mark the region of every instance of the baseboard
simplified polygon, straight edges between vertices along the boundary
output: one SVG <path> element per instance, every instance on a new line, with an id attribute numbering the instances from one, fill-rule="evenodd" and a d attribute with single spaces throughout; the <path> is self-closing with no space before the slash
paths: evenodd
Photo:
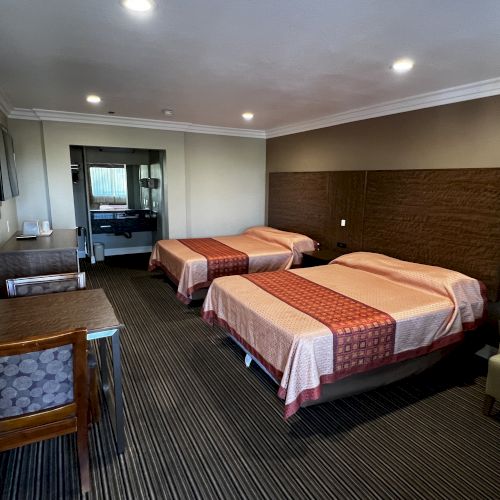
<path id="1" fill-rule="evenodd" d="M 141 253 L 147 253 L 152 251 L 152 245 L 147 245 L 145 246 L 128 247 L 114 248 L 105 248 L 104 251 L 105 256 L 110 256 L 123 255 Z"/>

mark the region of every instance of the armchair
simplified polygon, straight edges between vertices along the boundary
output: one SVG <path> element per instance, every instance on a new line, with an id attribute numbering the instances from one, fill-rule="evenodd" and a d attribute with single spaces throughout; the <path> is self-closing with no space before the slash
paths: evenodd
<path id="1" fill-rule="evenodd" d="M 495 400 L 500 401 L 500 353 L 489 358 L 488 367 L 488 372 L 485 391 L 486 392 L 483 409 L 483 413 L 486 415 L 490 415 Z"/>

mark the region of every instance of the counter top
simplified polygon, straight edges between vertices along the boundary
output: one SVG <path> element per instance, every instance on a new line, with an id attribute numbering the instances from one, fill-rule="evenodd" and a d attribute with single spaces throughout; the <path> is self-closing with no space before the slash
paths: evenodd
<path id="1" fill-rule="evenodd" d="M 31 252 L 36 251 L 50 251 L 77 248 L 78 244 L 77 238 L 76 229 L 54 229 L 52 234 L 49 236 L 39 236 L 35 239 L 31 239 L 17 240 L 16 237 L 21 232 L 16 232 L 14 236 L 7 241 L 0 249 L 0 253 L 20 252 L 27 251 Z"/>

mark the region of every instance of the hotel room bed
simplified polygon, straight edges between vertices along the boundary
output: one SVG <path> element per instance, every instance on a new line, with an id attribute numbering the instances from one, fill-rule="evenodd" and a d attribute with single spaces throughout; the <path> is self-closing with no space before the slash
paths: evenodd
<path id="1" fill-rule="evenodd" d="M 438 359 L 440 351 L 462 340 L 465 331 L 476 328 L 484 316 L 486 307 L 485 288 L 479 281 L 447 269 L 402 261 L 379 254 L 357 252 L 337 258 L 328 265 L 311 268 L 219 278 L 210 287 L 202 309 L 202 318 L 210 324 L 217 324 L 228 330 L 233 337 L 279 384 L 278 396 L 285 400 L 285 419 L 293 414 L 301 407 L 330 398 L 340 397 L 394 381 L 422 369 L 423 363 L 408 361 L 418 357 L 428 364 Z M 337 392 L 335 382 L 342 388 Z"/>
<path id="2" fill-rule="evenodd" d="M 316 243 L 310 238 L 302 234 L 288 232 L 264 226 L 250 228 L 238 235 L 204 238 L 161 240 L 155 244 L 149 262 L 149 271 L 160 267 L 177 286 L 177 296 L 183 302 L 188 304 L 197 290 L 208 287 L 216 277 L 288 269 L 301 263 L 302 252 L 314 250 Z"/>

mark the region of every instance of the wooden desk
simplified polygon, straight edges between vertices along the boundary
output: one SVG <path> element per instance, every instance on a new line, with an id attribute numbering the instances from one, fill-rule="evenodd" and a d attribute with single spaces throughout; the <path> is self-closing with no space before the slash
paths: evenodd
<path id="1" fill-rule="evenodd" d="M 100 339 L 99 345 L 101 366 L 101 377 L 109 408 L 113 416 L 118 452 L 123 453 L 125 445 L 124 440 L 124 425 L 120 351 L 120 330 L 123 326 L 117 318 L 110 302 L 102 289 L 94 289 L 6 299 L 0 300 L 0 344 L 14 341 L 18 342 L 34 334 L 53 333 L 82 327 L 88 330 L 87 340 Z M 110 398 L 110 388 L 109 371 L 107 366 L 106 337 L 112 337 L 112 347 L 114 402 Z"/>
<path id="2" fill-rule="evenodd" d="M 71 272 L 79 272 L 78 249 L 78 243 L 76 229 L 57 229 L 49 236 L 40 236 L 32 240 L 16 240 L 19 231 L 0 248 L 0 295 L 6 296 L 5 280 L 12 278 Z"/>

